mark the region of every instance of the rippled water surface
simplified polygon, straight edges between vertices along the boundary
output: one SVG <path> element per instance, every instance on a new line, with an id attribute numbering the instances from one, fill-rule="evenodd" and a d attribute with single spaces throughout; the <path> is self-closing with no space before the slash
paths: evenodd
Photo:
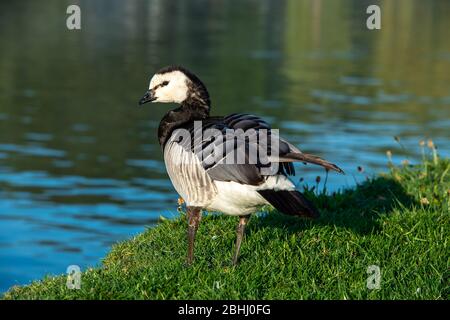
<path id="1" fill-rule="evenodd" d="M 157 222 L 160 216 L 176 217 L 176 195 L 165 172 L 156 135 L 156 126 L 169 105 L 148 105 L 138 109 L 137 102 L 146 89 L 151 73 L 168 64 L 181 64 L 193 70 L 209 87 L 215 115 L 246 111 L 263 116 L 286 137 L 305 151 L 318 154 L 338 164 L 348 173 L 344 176 L 329 174 L 327 185 L 329 191 L 349 187 L 368 176 L 386 168 L 386 150 L 392 150 L 396 162 L 407 159 L 414 163 L 421 157 L 418 141 L 432 137 L 442 156 L 449 156 L 450 126 L 450 3 L 445 1 L 370 1 L 382 7 L 382 31 L 368 31 L 365 27 L 365 1 L 157 1 L 79 1 L 82 12 L 82 31 L 68 31 L 65 26 L 68 1 L 0 1 L 0 290 L 51 274 L 64 273 L 68 265 L 77 264 L 83 268 L 96 265 L 114 242 L 128 238 Z M 312 185 L 316 176 L 325 174 L 320 168 L 298 166 L 299 176 Z M 363 173 L 358 172 L 357 165 L 365 168 Z M 400 137 L 400 144 L 394 141 L 393 136 Z"/>

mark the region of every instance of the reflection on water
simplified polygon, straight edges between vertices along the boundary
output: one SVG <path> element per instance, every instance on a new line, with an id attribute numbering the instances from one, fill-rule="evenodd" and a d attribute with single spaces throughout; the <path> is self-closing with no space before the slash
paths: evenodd
<path id="1" fill-rule="evenodd" d="M 54 0 L 0 2 L 0 291 L 50 273 L 63 273 L 68 265 L 77 264 L 83 267 L 97 264 L 113 242 L 130 237 L 155 223 L 160 216 L 172 217 L 176 215 L 176 195 L 166 175 L 155 130 L 167 106 L 159 105 L 137 108 L 137 101 L 145 89 L 151 73 L 167 64 L 182 64 L 195 71 L 207 84 L 212 97 L 214 115 L 245 111 L 261 115 L 282 131 L 283 135 L 306 151 L 319 154 L 340 165 L 349 174 L 345 176 L 329 175 L 327 187 L 330 191 L 350 186 L 366 177 L 356 170 L 360 164 L 368 175 L 386 167 L 385 150 L 392 149 L 396 162 L 407 157 L 414 163 L 419 153 L 418 140 L 432 137 L 443 155 L 449 155 L 450 99 L 450 43 L 448 39 L 450 4 L 444 1 L 369 1 L 382 7 L 382 31 L 368 31 L 365 27 L 367 1 L 188 1 L 79 1 L 82 11 L 82 31 L 69 31 L 65 28 L 66 4 Z M 324 174 L 318 167 L 299 167 L 300 176 L 311 183 L 315 176 Z M 403 148 L 392 139 L 399 135 Z"/>

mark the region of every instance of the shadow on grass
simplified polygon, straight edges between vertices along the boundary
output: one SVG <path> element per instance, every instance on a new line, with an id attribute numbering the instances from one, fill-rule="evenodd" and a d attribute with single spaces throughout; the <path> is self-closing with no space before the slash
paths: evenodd
<path id="1" fill-rule="evenodd" d="M 415 202 L 414 198 L 407 194 L 401 184 L 396 181 L 393 178 L 381 177 L 367 180 L 354 188 L 330 195 L 321 194 L 316 196 L 311 190 L 305 190 L 304 192 L 307 197 L 314 202 L 321 214 L 320 218 L 316 220 L 309 220 L 296 217 L 279 214 L 268 215 L 261 219 L 256 219 L 249 224 L 249 233 L 259 228 L 267 226 L 282 228 L 289 232 L 297 232 L 309 228 L 315 224 L 324 225 L 331 225 L 350 229 L 361 234 L 365 234 L 377 232 L 380 228 L 378 216 L 391 213 L 394 208 L 402 206 L 406 208 L 411 208 Z"/>

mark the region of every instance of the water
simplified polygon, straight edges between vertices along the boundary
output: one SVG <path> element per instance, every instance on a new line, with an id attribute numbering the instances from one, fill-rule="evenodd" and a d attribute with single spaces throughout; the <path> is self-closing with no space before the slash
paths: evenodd
<path id="1" fill-rule="evenodd" d="M 113 243 L 131 237 L 156 223 L 160 216 L 175 217 L 177 196 L 166 175 L 156 135 L 157 124 L 169 105 L 136 106 L 153 72 L 168 64 L 180 64 L 192 69 L 209 87 L 215 115 L 243 111 L 263 116 L 287 138 L 305 151 L 318 154 L 338 164 L 347 172 L 346 176 L 330 174 L 327 187 L 330 191 L 351 186 L 386 167 L 386 150 L 392 150 L 396 162 L 407 159 L 414 163 L 420 158 L 419 140 L 432 137 L 442 156 L 449 156 L 450 120 L 450 43 L 448 39 L 450 3 L 442 1 L 283 1 L 67 1 L 0 1 L 0 292 L 15 284 L 25 284 L 46 274 L 63 274 L 69 264 L 77 264 L 82 268 L 97 265 Z M 382 31 L 368 31 L 365 27 L 365 7 L 376 2 L 382 7 Z M 80 4 L 82 12 L 82 31 L 69 31 L 65 28 L 66 6 L 75 2 Z M 312 166 L 298 166 L 299 175 L 311 184 L 324 171 Z M 400 137 L 403 148 L 393 140 L 394 135 Z M 357 166 L 364 167 L 364 173 L 358 172 Z"/>

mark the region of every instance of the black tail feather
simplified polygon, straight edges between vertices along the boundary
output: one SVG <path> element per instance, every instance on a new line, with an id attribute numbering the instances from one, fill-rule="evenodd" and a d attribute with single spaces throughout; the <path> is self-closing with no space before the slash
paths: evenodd
<path id="1" fill-rule="evenodd" d="M 310 201 L 306 199 L 304 195 L 298 191 L 279 190 L 277 191 L 268 189 L 266 190 L 259 190 L 258 193 L 263 197 L 274 207 L 281 212 L 285 214 L 290 215 L 300 216 L 312 218 L 319 218 L 319 213 L 315 206 Z"/>

